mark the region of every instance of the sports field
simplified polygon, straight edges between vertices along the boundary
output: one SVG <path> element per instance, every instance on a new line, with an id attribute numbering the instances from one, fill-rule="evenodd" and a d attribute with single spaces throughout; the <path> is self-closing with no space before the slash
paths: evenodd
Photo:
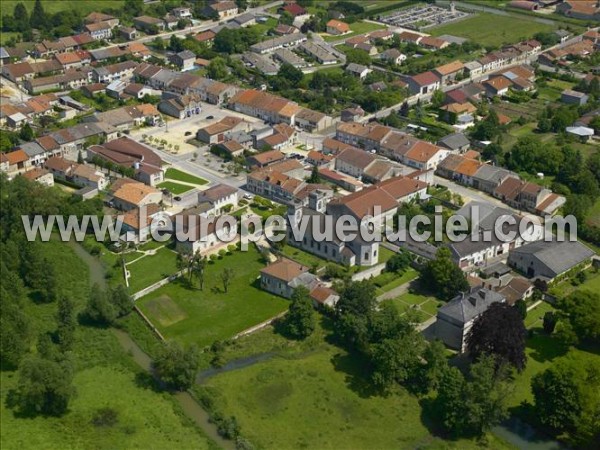
<path id="1" fill-rule="evenodd" d="M 481 13 L 466 19 L 438 27 L 432 28 L 427 31 L 436 36 L 447 34 L 467 38 L 484 46 L 500 46 L 504 44 L 514 43 L 525 39 L 532 38 L 536 33 L 552 31 L 554 28 L 553 26 L 511 16 L 504 16 L 485 13 Z"/>

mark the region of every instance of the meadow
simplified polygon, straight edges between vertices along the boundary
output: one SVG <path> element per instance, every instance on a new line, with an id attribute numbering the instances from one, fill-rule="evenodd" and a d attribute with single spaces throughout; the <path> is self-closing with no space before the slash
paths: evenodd
<path id="1" fill-rule="evenodd" d="M 187 418 L 169 394 L 156 392 L 147 381 L 145 375 L 121 346 L 111 329 L 85 326 L 77 326 L 74 347 L 71 353 L 75 371 L 74 384 L 77 394 L 70 404 L 67 413 L 61 417 L 21 416 L 7 406 L 6 400 L 18 382 L 18 372 L 5 370 L 0 373 L 0 410 L 1 423 L 0 447 L 5 448 L 153 448 L 192 447 L 202 449 L 215 447 Z M 82 310 L 87 300 L 89 289 L 89 271 L 87 266 L 68 245 L 55 241 L 42 244 L 41 250 L 55 267 L 59 283 L 75 302 L 77 312 Z M 41 333 L 54 332 L 57 303 L 43 304 L 28 300 L 25 304 L 26 313 L 32 320 L 32 332 L 34 336 Z M 94 419 L 102 408 L 109 408 L 116 413 L 116 422 L 105 426 L 94 424 Z M 131 315 L 126 320 L 133 323 L 140 321 L 139 317 Z"/>
<path id="2" fill-rule="evenodd" d="M 553 26 L 536 22 L 531 20 L 510 16 L 503 16 L 485 13 L 479 13 L 471 17 L 452 23 L 433 28 L 428 30 L 432 35 L 437 36 L 448 34 L 466 38 L 485 46 L 500 46 L 504 44 L 516 43 L 521 40 L 530 38 L 539 32 L 548 32 L 554 30 Z"/>
<path id="3" fill-rule="evenodd" d="M 270 328 L 237 340 L 226 351 L 225 358 L 259 353 L 272 352 L 271 357 L 244 368 L 222 373 L 207 379 L 204 385 L 194 387 L 198 395 L 211 397 L 222 413 L 235 416 L 241 427 L 242 435 L 258 448 L 277 448 L 281 449 L 304 448 L 332 449 L 339 448 L 382 448 L 473 449 L 478 448 L 476 441 L 466 440 L 451 441 L 435 436 L 429 427 L 430 421 L 418 398 L 401 389 L 387 396 L 380 396 L 371 391 L 366 380 L 366 366 L 361 359 L 327 342 L 328 325 L 324 319 L 314 335 L 304 342 L 290 341 L 278 335 Z M 503 449 L 512 448 L 491 434 L 488 437 L 488 448 Z"/>
<path id="4" fill-rule="evenodd" d="M 67 10 L 74 10 L 79 11 L 82 15 L 86 15 L 91 12 L 109 8 L 116 9 L 122 8 L 124 4 L 124 0 L 101 0 L 93 1 L 71 0 L 42 0 L 42 4 L 46 13 L 56 13 Z M 16 4 L 20 2 L 24 4 L 28 12 L 32 12 L 35 2 L 32 0 L 2 0 L 2 6 L 3 14 L 12 13 L 13 10 Z"/>

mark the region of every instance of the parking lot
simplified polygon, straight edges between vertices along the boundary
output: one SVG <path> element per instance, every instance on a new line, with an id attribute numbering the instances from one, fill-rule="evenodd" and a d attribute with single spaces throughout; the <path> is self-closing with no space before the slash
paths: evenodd
<path id="1" fill-rule="evenodd" d="M 389 25 L 405 28 L 417 30 L 433 26 L 441 25 L 450 22 L 470 16 L 469 14 L 461 11 L 442 8 L 435 6 L 429 5 L 427 6 L 417 6 L 397 11 L 389 15 L 382 17 L 380 21 Z"/>

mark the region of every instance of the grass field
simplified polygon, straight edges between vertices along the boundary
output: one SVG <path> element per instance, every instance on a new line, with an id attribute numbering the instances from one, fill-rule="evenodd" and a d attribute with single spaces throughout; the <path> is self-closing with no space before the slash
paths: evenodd
<path id="1" fill-rule="evenodd" d="M 290 245 L 285 245 L 282 249 L 282 254 L 285 256 L 310 268 L 315 267 L 318 269 L 324 267 L 328 264 L 333 264 L 324 259 L 305 251 Z"/>
<path id="2" fill-rule="evenodd" d="M 186 418 L 169 394 L 156 392 L 144 383 L 138 367 L 120 345 L 112 330 L 94 327 L 76 326 L 74 349 L 71 353 L 75 369 L 74 384 L 77 394 L 70 403 L 68 412 L 63 417 L 20 417 L 7 407 L 6 398 L 10 391 L 16 387 L 19 373 L 4 370 L 0 374 L 0 424 L 2 431 L 0 435 L 0 446 L 7 449 L 24 448 L 66 449 L 85 448 L 167 448 L 176 447 L 211 448 L 211 444 Z M 84 306 L 88 293 L 88 268 L 66 244 L 55 241 L 42 244 L 43 255 L 50 259 L 57 270 L 58 282 L 74 301 L 78 313 Z M 54 331 L 57 303 L 41 304 L 27 301 L 24 308 L 28 316 L 32 318 L 32 335 Z M 90 422 L 100 408 L 111 408 L 117 412 L 117 423 L 112 426 L 96 426 Z M 131 317 L 127 318 L 133 322 L 140 318 Z"/>
<path id="3" fill-rule="evenodd" d="M 204 289 L 200 291 L 197 287 L 190 288 L 181 281 L 176 281 L 165 286 L 138 300 L 137 304 L 165 336 L 187 343 L 195 343 L 202 347 L 210 344 L 216 340 L 223 340 L 272 317 L 285 310 L 288 305 L 287 300 L 272 295 L 260 289 L 257 279 L 264 264 L 258 251 L 252 245 L 247 252 L 238 251 L 212 264 L 207 264 Z M 220 274 L 225 267 L 233 268 L 234 276 L 226 295 L 223 290 Z"/>
<path id="4" fill-rule="evenodd" d="M 553 30 L 553 26 L 511 16 L 501 16 L 492 14 L 482 13 L 469 18 L 453 23 L 433 28 L 428 30 L 432 35 L 439 36 L 444 34 L 448 34 L 467 38 L 484 46 L 500 46 L 504 44 L 517 42 L 523 39 L 527 39 L 539 32 L 545 32 Z"/>
<path id="5" fill-rule="evenodd" d="M 359 21 L 348 25 L 350 25 L 351 32 L 343 35 L 334 35 L 324 34 L 323 36 L 325 41 L 333 41 L 344 40 L 350 37 L 386 28 L 384 25 L 369 22 Z"/>
<path id="6" fill-rule="evenodd" d="M 546 86 L 541 87 L 538 89 L 539 93 L 539 98 L 550 101 L 554 102 L 560 100 L 562 91 L 566 89 L 572 89 L 575 85 L 575 83 L 561 80 L 557 80 L 551 79 L 546 82 Z"/>
<path id="7" fill-rule="evenodd" d="M 385 272 L 381 276 L 376 277 L 372 280 L 377 286 L 376 290 L 377 296 L 387 292 L 391 291 L 391 290 L 417 278 L 419 274 L 416 270 L 412 268 L 408 268 L 405 272 L 400 275 L 393 274 Z"/>
<path id="8" fill-rule="evenodd" d="M 129 284 L 130 292 L 135 293 L 177 272 L 177 267 L 176 262 L 177 254 L 169 248 L 161 248 L 153 255 L 144 257 L 126 266 L 130 273 Z"/>
<path id="9" fill-rule="evenodd" d="M 600 200 L 596 200 L 596 201 L 590 210 L 586 221 L 591 225 L 598 226 L 600 226 Z"/>
<path id="10" fill-rule="evenodd" d="M 405 314 L 407 311 L 412 310 L 416 312 L 421 322 L 423 322 L 433 317 L 437 314 L 437 308 L 445 303 L 434 297 L 412 292 L 408 292 L 392 300 L 386 300 L 395 306 L 401 314 Z"/>
<path id="11" fill-rule="evenodd" d="M 208 181 L 202 178 L 179 170 L 174 168 L 168 168 L 165 174 L 165 178 L 172 180 L 184 182 L 199 185 L 204 185 L 208 183 Z"/>
<path id="12" fill-rule="evenodd" d="M 219 410 L 227 416 L 234 415 L 241 426 L 242 434 L 257 448 L 293 449 L 298 448 L 344 449 L 376 448 L 381 449 L 404 448 L 475 449 L 477 444 L 470 440 L 445 441 L 432 435 L 425 424 L 427 420 L 418 399 L 402 390 L 386 397 L 373 394 L 367 387 L 365 366 L 359 358 L 351 357 L 344 351 L 327 343 L 321 327 L 305 342 L 289 341 L 276 334 L 270 328 L 235 341 L 232 352 L 238 355 L 275 351 L 275 356 L 248 367 L 220 374 L 208 379 L 205 388 L 195 388 L 211 394 Z M 490 434 L 486 448 L 504 449 L 508 447 Z"/>
<path id="13" fill-rule="evenodd" d="M 14 37 L 20 36 L 19 35 L 19 33 L 15 32 L 1 32 L 0 35 L 0 45 L 4 45 L 7 41 Z"/>
<path id="14" fill-rule="evenodd" d="M 530 385 L 533 377 L 537 374 L 548 368 L 556 358 L 567 355 L 575 360 L 582 360 L 581 361 L 593 359 L 600 361 L 600 355 L 572 347 L 570 348 L 564 346 L 552 335 L 548 335 L 544 333 L 541 327 L 541 322 L 538 322 L 537 326 L 533 327 L 535 332 L 534 336 L 528 339 L 526 351 L 527 357 L 527 364 L 525 370 L 521 373 L 516 375 L 515 380 L 515 392 L 511 395 L 510 404 L 514 407 L 518 407 L 523 401 L 532 402 L 533 398 Z"/>
<path id="15" fill-rule="evenodd" d="M 122 8 L 125 0 L 99 0 L 95 1 L 75 0 L 42 0 L 42 4 L 46 13 L 55 13 L 67 10 L 76 10 L 85 15 L 93 11 L 99 11 L 106 8 Z M 11 14 L 16 4 L 20 2 L 24 4 L 29 13 L 32 11 L 35 3 L 33 0 L 24 0 L 20 1 L 16 0 L 2 0 L 2 14 Z"/>
<path id="16" fill-rule="evenodd" d="M 192 186 L 182 184 L 170 181 L 164 181 L 156 186 L 161 189 L 166 189 L 174 195 L 179 195 L 194 189 Z"/>
<path id="17" fill-rule="evenodd" d="M 592 269 L 586 271 L 587 277 L 586 281 L 580 285 L 576 286 L 572 285 L 570 281 L 566 280 L 556 285 L 552 286 L 551 291 L 553 294 L 562 297 L 566 296 L 576 290 L 590 290 L 594 292 L 600 292 L 600 272 Z"/>

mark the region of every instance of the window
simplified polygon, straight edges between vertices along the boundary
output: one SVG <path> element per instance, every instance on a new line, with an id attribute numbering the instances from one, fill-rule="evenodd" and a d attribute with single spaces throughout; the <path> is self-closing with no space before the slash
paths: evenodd
<path id="1" fill-rule="evenodd" d="M 369 258 L 368 259 L 369 253 L 367 252 L 365 252 L 364 257 L 364 259 L 368 260 Z"/>

